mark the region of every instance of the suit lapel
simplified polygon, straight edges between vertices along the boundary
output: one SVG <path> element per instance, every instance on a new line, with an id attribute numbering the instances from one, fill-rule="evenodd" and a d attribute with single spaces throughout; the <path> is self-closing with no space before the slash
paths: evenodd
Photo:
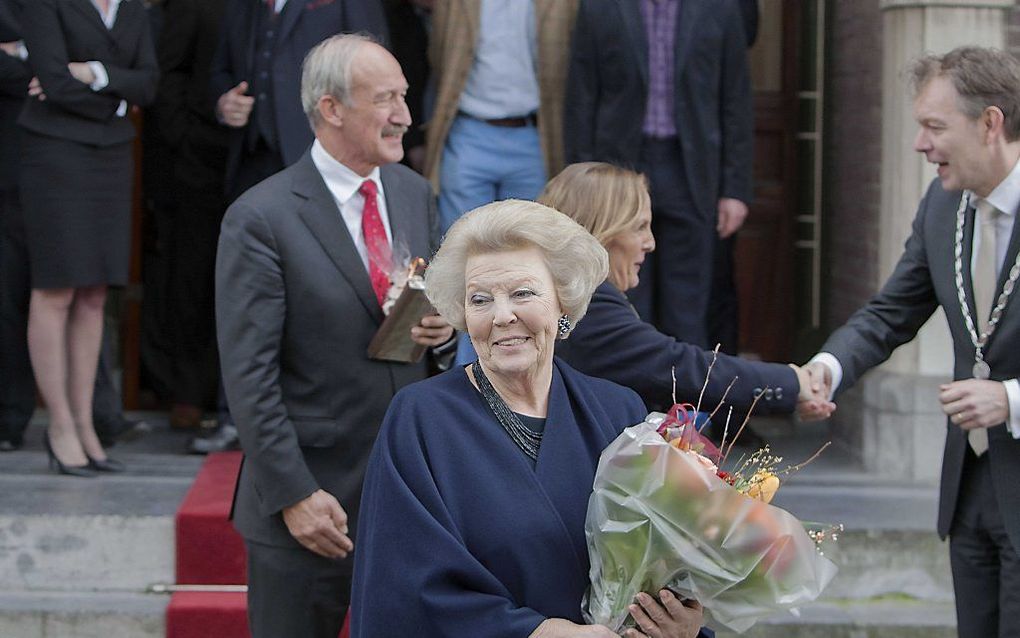
<path id="1" fill-rule="evenodd" d="M 625 30 L 632 41 L 632 46 L 628 49 L 636 52 L 638 67 L 644 86 L 648 87 L 649 79 L 649 45 L 647 39 L 647 34 L 639 5 L 640 0 L 621 0 L 618 4 Z M 691 4 L 688 2 L 682 2 L 682 5 Z"/>
<path id="2" fill-rule="evenodd" d="M 1017 256 L 1020 251 L 1020 216 L 1020 210 L 1014 212 L 1014 222 L 1010 240 L 998 279 L 994 299 L 997 301 L 1009 276 L 1010 271 L 1016 262 Z M 1014 315 L 1018 312 L 1015 298 L 1020 292 L 1015 290 L 1010 296 L 1000 321 L 1005 321 L 1009 316 L 1009 312 L 1012 307 Z M 989 343 L 994 342 L 997 331 L 989 338 Z M 1019 320 L 1014 316 L 1014 321 Z"/>
<path id="3" fill-rule="evenodd" d="M 372 317 L 378 322 L 382 322 L 383 314 L 371 285 L 366 269 L 347 230 L 333 197 L 311 159 L 310 153 L 306 152 L 295 166 L 296 170 L 293 186 L 293 192 L 307 201 L 299 208 L 298 214 L 328 255 L 333 263 L 355 291 L 358 298 Z"/>
<path id="4" fill-rule="evenodd" d="M 102 20 L 99 12 L 90 0 L 72 0 L 71 6 L 84 16 L 87 22 L 91 24 L 102 33 L 105 38 L 111 39 L 111 34 Z M 118 11 L 118 21 L 119 19 L 119 14 L 121 7 Z"/>
<path id="5" fill-rule="evenodd" d="M 677 20 L 675 35 L 675 63 L 674 78 L 680 79 L 690 49 L 690 45 L 694 37 L 695 28 L 700 21 L 696 15 L 697 10 L 700 3 L 681 0 Z"/>
<path id="6" fill-rule="evenodd" d="M 466 17 L 465 22 L 467 29 L 467 37 L 464 44 L 474 51 L 477 45 L 480 28 L 481 10 L 481 0 L 460 0 L 460 10 Z"/>
<path id="7" fill-rule="evenodd" d="M 411 202 L 405 189 L 400 188 L 400 176 L 391 166 L 382 166 L 380 172 L 392 237 L 392 247 L 394 258 L 404 255 L 412 259 L 417 257 L 430 258 L 429 254 L 416 254 L 427 246 L 427 238 L 420 231 L 428 224 L 423 224 L 418 220 L 413 219 L 414 211 L 421 211 L 421 206 L 416 206 Z"/>
<path id="8" fill-rule="evenodd" d="M 279 17 L 281 21 L 278 42 L 283 43 L 286 39 L 298 20 L 302 13 L 304 8 L 305 0 L 288 0 L 287 4 L 283 8 Z"/>
<path id="9" fill-rule="evenodd" d="M 973 287 L 972 272 L 973 240 L 975 228 L 976 212 L 973 206 L 969 206 L 965 214 L 964 234 L 962 239 L 961 254 L 961 268 L 963 276 L 963 284 L 965 296 L 971 315 L 975 320 L 975 327 L 977 317 L 975 296 Z M 950 260 L 954 258 L 955 247 L 949 252 Z M 955 237 L 955 226 L 951 235 L 947 233 L 947 237 Z M 953 219 L 955 224 L 956 215 Z"/>

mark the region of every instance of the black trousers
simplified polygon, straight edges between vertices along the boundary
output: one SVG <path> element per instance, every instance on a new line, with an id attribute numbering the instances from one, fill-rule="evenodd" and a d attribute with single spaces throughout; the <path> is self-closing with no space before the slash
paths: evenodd
<path id="1" fill-rule="evenodd" d="M 649 179 L 652 209 L 652 229 L 656 239 L 656 251 L 647 255 L 641 269 L 639 286 L 628 292 L 628 296 L 642 318 L 653 324 L 662 332 L 682 341 L 704 348 L 708 347 L 707 317 L 713 271 L 716 212 L 698 211 L 684 176 L 682 150 L 677 139 L 657 140 L 646 138 L 643 143 L 642 156 L 639 168 Z"/>
<path id="2" fill-rule="evenodd" d="M 226 149 L 224 145 L 198 139 L 187 139 L 180 147 L 175 162 L 174 181 L 176 193 L 176 210 L 167 247 L 169 275 L 167 285 L 168 314 L 173 320 L 167 322 L 172 344 L 171 360 L 172 401 L 204 407 L 215 397 L 218 378 L 218 361 L 216 345 L 214 307 L 214 271 L 219 230 L 226 204 L 223 192 L 223 177 L 226 160 Z"/>
<path id="3" fill-rule="evenodd" d="M 957 510 L 950 532 L 950 557 L 956 603 L 959 638 L 1020 638 L 1020 560 L 1006 532 L 996 498 L 990 470 L 988 454 L 976 457 L 968 447 Z M 1016 486 L 1001 486 L 1005 489 L 1016 489 Z"/>
<path id="4" fill-rule="evenodd" d="M 27 319 L 30 293 L 28 257 L 25 243 L 23 222 L 17 188 L 0 190 L 0 381 L 0 439 L 20 445 L 25 431 L 35 407 L 35 385 L 27 345 Z"/>
<path id="5" fill-rule="evenodd" d="M 248 575 L 248 617 L 253 638 L 337 638 L 349 606 L 353 563 L 352 556 L 342 561 L 327 559 L 302 548 L 277 547 L 246 540 Z"/>

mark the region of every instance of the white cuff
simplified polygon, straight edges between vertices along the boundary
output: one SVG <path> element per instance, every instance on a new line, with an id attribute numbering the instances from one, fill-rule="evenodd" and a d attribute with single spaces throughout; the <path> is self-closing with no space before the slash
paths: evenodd
<path id="1" fill-rule="evenodd" d="M 16 51 L 16 57 L 20 58 L 23 62 L 24 61 L 28 60 L 29 53 L 25 45 L 23 40 L 19 40 L 16 44 L 17 44 Z"/>
<path id="2" fill-rule="evenodd" d="M 832 384 L 830 393 L 828 397 L 830 401 L 841 383 L 843 373 L 841 364 L 835 356 L 826 352 L 820 352 L 813 357 L 808 363 L 818 362 L 829 368 L 832 378 Z"/>
<path id="3" fill-rule="evenodd" d="M 1002 381 L 1007 394 L 1009 413 L 1006 422 L 1009 429 L 1014 439 L 1020 439 L 1020 383 L 1017 378 Z"/>
<path id="4" fill-rule="evenodd" d="M 106 70 L 103 64 L 97 61 L 88 61 L 86 63 L 92 71 L 95 77 L 94 81 L 89 86 L 94 91 L 98 91 L 106 87 L 109 83 L 109 78 Z"/>

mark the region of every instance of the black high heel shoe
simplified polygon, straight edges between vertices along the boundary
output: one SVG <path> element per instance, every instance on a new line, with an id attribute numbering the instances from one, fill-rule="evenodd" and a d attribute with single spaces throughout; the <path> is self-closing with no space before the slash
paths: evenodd
<path id="1" fill-rule="evenodd" d="M 88 459 L 87 467 L 96 472 L 102 472 L 115 473 L 124 472 L 126 468 L 123 463 L 114 459 L 110 458 L 103 460 L 97 460 L 86 455 Z"/>
<path id="2" fill-rule="evenodd" d="M 90 464 L 78 466 L 73 466 L 65 465 L 55 454 L 52 448 L 49 438 L 48 429 L 44 434 L 44 446 L 48 456 L 50 470 L 56 468 L 58 473 L 71 476 L 86 477 L 93 477 L 96 475 Z"/>

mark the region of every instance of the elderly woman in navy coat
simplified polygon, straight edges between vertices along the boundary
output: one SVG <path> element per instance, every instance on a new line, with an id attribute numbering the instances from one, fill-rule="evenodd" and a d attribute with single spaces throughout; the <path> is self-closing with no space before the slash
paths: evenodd
<path id="1" fill-rule="evenodd" d="M 651 230 L 651 208 L 646 179 L 638 173 L 601 162 L 571 164 L 549 182 L 538 200 L 568 215 L 586 229 L 609 251 L 609 277 L 597 287 L 585 318 L 557 348 L 557 355 L 581 372 L 617 382 L 636 391 L 650 409 L 662 409 L 672 403 L 673 381 L 671 370 L 675 370 L 677 401 L 696 403 L 714 354 L 661 333 L 652 325 L 641 320 L 623 293 L 637 285 L 641 262 L 656 246 Z M 736 380 L 726 396 L 726 404 L 745 412 L 759 393 L 763 394 L 755 409 L 757 413 L 790 413 L 796 409 L 803 419 L 826 418 L 835 407 L 824 397 L 812 397 L 807 373 L 797 366 L 757 362 L 719 354 L 701 404 L 713 408 L 721 399 L 731 381 Z M 685 258 L 681 247 L 668 247 L 678 260 Z"/>
<path id="2" fill-rule="evenodd" d="M 369 462 L 361 507 L 350 625 L 354 638 L 398 636 L 481 636 L 489 638 L 615 636 L 607 627 L 582 625 L 581 600 L 588 583 L 589 564 L 584 531 L 585 514 L 599 454 L 624 428 L 642 421 L 646 411 L 637 394 L 614 383 L 585 376 L 554 357 L 554 346 L 584 315 L 593 290 L 607 276 L 607 253 L 589 233 L 561 213 L 533 202 L 509 200 L 477 208 L 453 224 L 426 275 L 426 292 L 436 309 L 454 326 L 467 331 L 478 355 L 476 362 L 406 388 L 394 397 Z M 664 591 L 640 594 L 630 610 L 642 631 L 631 629 L 624 635 L 687 638 L 713 635 L 701 629 L 702 607 Z"/>

